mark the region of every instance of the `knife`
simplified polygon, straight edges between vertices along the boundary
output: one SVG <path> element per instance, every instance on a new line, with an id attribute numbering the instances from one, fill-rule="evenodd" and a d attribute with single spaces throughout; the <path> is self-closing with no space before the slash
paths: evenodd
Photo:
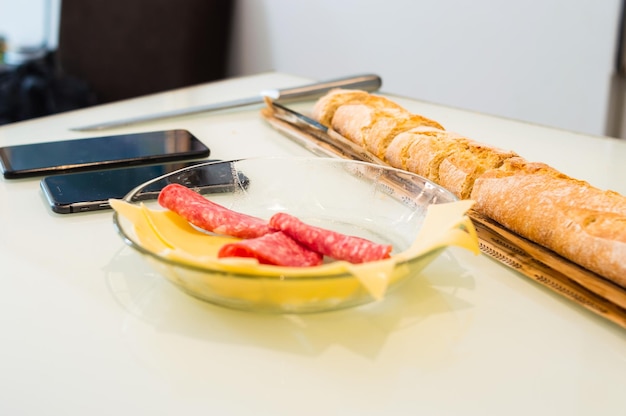
<path id="1" fill-rule="evenodd" d="M 282 102 L 290 102 L 302 100 L 319 98 L 333 88 L 359 89 L 371 92 L 378 90 L 383 83 L 379 76 L 371 74 L 361 75 L 341 78 L 284 89 L 273 89 L 261 91 L 258 95 L 229 101 L 214 103 L 164 112 L 104 122 L 71 128 L 74 131 L 88 131 L 103 130 L 111 128 L 130 125 L 180 116 L 234 108 L 259 104 L 263 104 L 265 97 Z"/>

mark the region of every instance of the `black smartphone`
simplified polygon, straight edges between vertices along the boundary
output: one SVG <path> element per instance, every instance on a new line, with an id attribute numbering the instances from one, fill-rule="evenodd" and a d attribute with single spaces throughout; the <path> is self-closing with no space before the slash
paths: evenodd
<path id="1" fill-rule="evenodd" d="M 99 210 L 110 209 L 109 198 L 120 199 L 124 197 L 134 188 L 154 178 L 197 164 L 209 162 L 203 161 L 183 162 L 86 172 L 53 175 L 42 178 L 40 186 L 52 210 L 57 213 L 67 214 Z M 229 162 L 211 163 L 203 168 L 181 174 L 180 178 L 173 177 L 166 181 L 157 181 L 140 195 L 142 199 L 151 199 L 156 198 L 163 187 L 178 180 L 184 184 L 192 183 L 203 193 L 230 192 L 241 186 L 247 186 L 248 180 L 242 173 L 238 173 L 237 177 L 233 177 L 233 171 Z"/>
<path id="2" fill-rule="evenodd" d="M 102 169 L 144 164 L 150 164 L 202 158 L 210 156 L 210 149 L 189 131 L 180 129 L 176 130 L 148 132 L 38 143 L 0 147 L 0 166 L 6 179 L 13 179 L 62 173 Z"/>

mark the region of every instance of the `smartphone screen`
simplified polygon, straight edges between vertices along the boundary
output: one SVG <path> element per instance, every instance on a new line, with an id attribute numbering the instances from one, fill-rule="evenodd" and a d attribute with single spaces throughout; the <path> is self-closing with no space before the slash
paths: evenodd
<path id="1" fill-rule="evenodd" d="M 187 130 L 171 130 L 98 137 L 0 147 L 0 164 L 5 178 L 12 179 L 78 171 L 92 170 L 142 164 L 150 164 L 207 157 L 210 153 L 209 148 Z"/>
<path id="2" fill-rule="evenodd" d="M 150 180 L 186 167 L 208 162 L 208 160 L 191 162 L 169 163 L 165 164 L 74 173 L 55 175 L 45 177 L 40 181 L 41 188 L 52 210 L 57 213 L 66 214 L 107 209 L 111 208 L 108 201 L 111 198 L 120 199 L 124 197 L 134 188 Z M 239 173 L 239 178 L 234 178 L 230 163 L 224 162 L 209 165 L 205 168 L 194 171 L 193 177 L 186 175 L 186 180 L 190 180 L 196 185 L 201 187 L 204 193 L 233 191 L 237 186 L 246 185 L 248 179 Z M 146 199 L 155 198 L 166 183 L 158 180 L 154 186 L 142 193 L 142 197 Z"/>

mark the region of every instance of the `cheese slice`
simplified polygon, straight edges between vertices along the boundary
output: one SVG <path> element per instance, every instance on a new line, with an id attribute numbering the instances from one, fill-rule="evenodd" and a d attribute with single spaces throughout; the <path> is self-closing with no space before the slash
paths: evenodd
<path id="1" fill-rule="evenodd" d="M 217 254 L 222 245 L 239 240 L 235 238 L 208 234 L 195 228 L 182 218 L 171 211 L 151 209 L 142 204 L 136 205 L 119 200 L 110 200 L 113 209 L 132 223 L 139 243 L 148 250 L 167 259 L 180 262 L 191 266 L 247 275 L 286 277 L 291 278 L 313 276 L 329 276 L 342 273 L 351 273 L 370 294 L 375 299 L 382 299 L 389 285 L 398 275 L 398 263 L 406 262 L 445 247 L 455 245 L 469 250 L 477 254 L 480 252 L 476 232 L 470 219 L 465 215 L 474 202 L 467 200 L 444 204 L 430 205 L 422 226 L 415 240 L 408 249 L 387 259 L 360 264 L 353 264 L 343 261 L 337 261 L 313 267 L 300 268 L 276 266 L 260 264 L 254 259 L 246 258 L 218 258 Z"/>
<path id="2" fill-rule="evenodd" d="M 223 245 L 239 241 L 239 238 L 224 236 L 210 235 L 194 227 L 182 217 L 171 211 L 152 210 L 143 205 L 142 210 L 148 221 L 157 235 L 169 246 L 174 249 L 182 251 L 196 257 L 208 256 L 217 258 L 218 251 Z"/>

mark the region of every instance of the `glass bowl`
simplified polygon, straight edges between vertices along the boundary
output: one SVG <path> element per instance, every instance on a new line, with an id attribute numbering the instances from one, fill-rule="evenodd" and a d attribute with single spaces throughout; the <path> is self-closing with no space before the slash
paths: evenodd
<path id="1" fill-rule="evenodd" d="M 427 236 L 418 237 L 430 208 L 439 204 L 449 206 L 461 203 L 451 192 L 415 174 L 375 164 L 341 159 L 313 157 L 264 157 L 205 163 L 176 171 L 147 182 L 134 189 L 122 200 L 112 201 L 114 226 L 125 242 L 143 256 L 156 270 L 179 288 L 193 296 L 218 305 L 242 310 L 276 313 L 305 313 L 335 310 L 359 305 L 382 299 L 407 279 L 417 274 L 449 245 L 456 244 L 475 250 L 478 243 L 469 221 L 464 215 L 467 205 L 456 210 L 440 212 Z M 330 261 L 315 267 L 284 267 L 259 264 L 253 259 L 216 259 L 216 248 L 229 239 L 198 230 L 159 205 L 156 199 L 161 188 L 172 183 L 181 184 L 232 210 L 266 219 L 278 212 L 286 212 L 309 224 L 391 245 L 393 249 L 390 259 L 356 265 L 341 261 Z M 211 242 L 203 249 L 204 241 Z"/>

